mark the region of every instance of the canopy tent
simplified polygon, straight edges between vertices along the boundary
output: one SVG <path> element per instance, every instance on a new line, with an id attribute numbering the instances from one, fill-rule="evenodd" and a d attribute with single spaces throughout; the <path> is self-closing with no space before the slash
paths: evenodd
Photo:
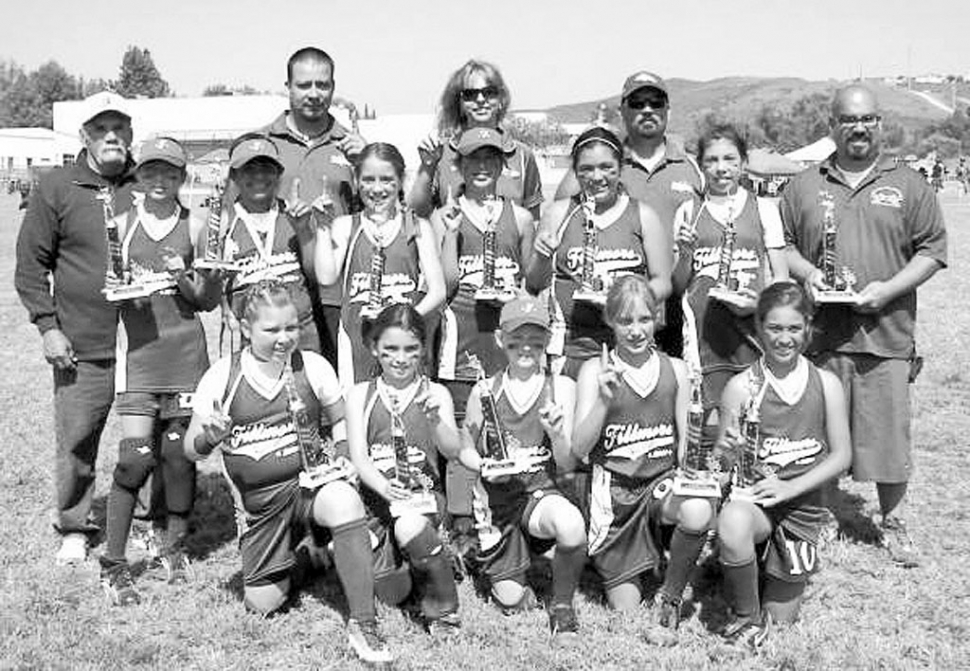
<path id="1" fill-rule="evenodd" d="M 749 174 L 764 176 L 774 175 L 787 176 L 796 174 L 802 170 L 802 166 L 780 154 L 768 149 L 756 148 L 748 152 L 747 170 Z"/>
<path id="2" fill-rule="evenodd" d="M 791 160 L 804 165 L 818 163 L 829 157 L 836 149 L 835 142 L 828 136 L 824 136 L 815 142 L 806 146 L 788 153 L 784 156 Z"/>

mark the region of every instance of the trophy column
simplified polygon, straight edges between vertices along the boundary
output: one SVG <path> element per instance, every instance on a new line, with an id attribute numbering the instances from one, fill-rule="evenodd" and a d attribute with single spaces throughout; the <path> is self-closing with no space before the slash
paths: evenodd
<path id="1" fill-rule="evenodd" d="M 299 395 L 291 363 L 287 362 L 283 374 L 284 386 L 287 394 L 288 410 L 298 439 L 302 468 L 299 478 L 300 486 L 307 489 L 315 489 L 337 479 L 349 477 L 349 473 L 345 466 L 337 463 L 332 444 L 321 438 L 318 424 L 312 418 L 303 400 Z"/>
<path id="2" fill-rule="evenodd" d="M 595 209 L 595 201 L 590 195 L 584 195 L 581 207 L 584 215 L 584 229 L 582 265 L 580 279 L 580 286 L 574 293 L 573 300 L 601 304 L 605 303 L 605 289 L 601 278 L 596 277 L 595 270 L 595 263 L 598 251 L 598 232 L 594 221 Z"/>
<path id="3" fill-rule="evenodd" d="M 684 458 L 685 470 L 678 470 L 673 483 L 673 493 L 678 496 L 693 497 L 720 498 L 721 492 L 716 470 L 711 463 L 711 450 L 704 445 L 702 440 L 703 436 L 704 411 L 702 396 L 702 374 L 696 366 L 691 366 L 690 377 L 691 399 L 688 407 L 687 428 L 687 441 Z"/>
<path id="4" fill-rule="evenodd" d="M 834 197 L 827 192 L 822 194 L 822 228 L 820 262 L 820 268 L 823 274 L 823 280 L 828 289 L 822 290 L 812 289 L 814 299 L 816 303 L 842 304 L 854 304 L 857 299 L 857 294 L 854 289 L 855 279 L 854 273 L 847 267 L 838 268 L 838 254 L 837 247 L 838 225 L 835 213 L 835 206 Z"/>

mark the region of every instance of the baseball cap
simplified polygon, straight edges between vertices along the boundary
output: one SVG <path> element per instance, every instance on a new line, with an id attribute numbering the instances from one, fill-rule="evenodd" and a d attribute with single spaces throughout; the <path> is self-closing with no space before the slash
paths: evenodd
<path id="1" fill-rule="evenodd" d="M 504 153 L 511 153 L 514 149 L 497 130 L 490 128 L 472 128 L 463 132 L 458 141 L 456 148 L 459 155 L 463 156 L 467 156 L 482 147 L 492 147 Z"/>
<path id="2" fill-rule="evenodd" d="M 108 112 L 115 112 L 124 116 L 130 120 L 131 116 L 128 106 L 129 101 L 125 98 L 111 91 L 102 91 L 86 98 L 83 103 L 82 125 L 86 124 L 99 115 Z"/>
<path id="3" fill-rule="evenodd" d="M 164 136 L 147 140 L 140 145 L 136 153 L 136 168 L 141 166 L 151 161 L 162 161 L 178 168 L 184 168 L 187 162 L 187 156 L 184 149 L 178 141 Z"/>
<path id="4" fill-rule="evenodd" d="M 280 160 L 278 148 L 272 140 L 263 136 L 251 136 L 236 142 L 230 150 L 230 167 L 237 170 L 253 160 L 261 157 L 269 159 L 283 171 L 284 167 Z"/>
<path id="5" fill-rule="evenodd" d="M 656 74 L 646 71 L 640 71 L 628 77 L 624 83 L 621 95 L 621 99 L 625 99 L 634 92 L 642 88 L 653 88 L 659 90 L 667 97 L 668 93 L 664 80 Z"/>
<path id="6" fill-rule="evenodd" d="M 550 317 L 545 303 L 537 298 L 527 295 L 521 295 L 511 300 L 503 306 L 500 316 L 500 328 L 504 331 L 511 332 L 526 324 L 534 324 L 546 330 L 550 330 Z"/>

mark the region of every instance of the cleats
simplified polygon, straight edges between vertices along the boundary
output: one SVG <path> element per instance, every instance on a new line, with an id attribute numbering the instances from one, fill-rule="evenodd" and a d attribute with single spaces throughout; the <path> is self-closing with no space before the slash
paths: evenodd
<path id="1" fill-rule="evenodd" d="M 426 618 L 424 624 L 426 629 L 429 634 L 434 637 L 443 637 L 452 635 L 460 631 L 462 623 L 460 616 L 456 611 L 451 613 L 446 613 L 436 618 Z"/>
<path id="2" fill-rule="evenodd" d="M 62 537 L 61 546 L 55 556 L 56 564 L 60 566 L 67 566 L 80 564 L 86 560 L 88 548 L 88 540 L 86 535 L 82 533 L 67 533 Z"/>
<path id="3" fill-rule="evenodd" d="M 920 553 L 918 547 L 910 536 L 905 524 L 901 519 L 894 517 L 885 517 L 882 522 L 880 528 L 882 535 L 881 545 L 887 550 L 890 558 L 894 563 L 903 568 L 914 568 L 920 565 Z"/>
<path id="4" fill-rule="evenodd" d="M 579 627 L 575 611 L 572 605 L 568 604 L 554 604 L 549 611 L 550 632 L 553 637 L 564 635 L 574 635 L 578 633 Z"/>
<path id="5" fill-rule="evenodd" d="M 357 658 L 367 665 L 390 665 L 393 661 L 393 657 L 387 648 L 387 644 L 382 635 L 376 620 L 364 622 L 350 619 L 347 626 L 348 645 Z"/>
<path id="6" fill-rule="evenodd" d="M 722 633 L 723 637 L 728 644 L 737 649 L 742 650 L 754 651 L 762 647 L 767 640 L 770 633 L 772 620 L 769 614 L 764 613 L 755 616 L 743 617 L 738 617 L 728 624 Z"/>
<path id="7" fill-rule="evenodd" d="M 114 605 L 124 607 L 138 604 L 142 600 L 135 586 L 128 563 L 123 561 L 115 564 L 110 564 L 103 562 L 101 573 L 101 585 L 110 602 Z"/>
<path id="8" fill-rule="evenodd" d="M 161 557 L 161 565 L 165 569 L 167 582 L 172 585 L 185 584 L 194 581 L 194 571 L 188 558 L 182 549 L 175 549 L 170 551 Z"/>

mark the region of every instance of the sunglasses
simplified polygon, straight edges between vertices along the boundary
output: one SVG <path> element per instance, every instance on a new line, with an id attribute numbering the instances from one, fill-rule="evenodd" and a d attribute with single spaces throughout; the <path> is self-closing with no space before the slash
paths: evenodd
<path id="1" fill-rule="evenodd" d="M 864 127 L 869 128 L 876 126 L 881 120 L 881 116 L 877 114 L 867 114 L 859 116 L 847 115 L 838 115 L 837 120 L 838 124 L 844 126 L 855 126 L 861 123 Z"/>
<path id="2" fill-rule="evenodd" d="M 649 95 L 635 96 L 628 97 L 625 102 L 626 106 L 630 109 L 639 111 L 649 106 L 652 110 L 663 110 L 667 105 L 667 99 L 664 95 L 657 94 Z"/>
<path id="3" fill-rule="evenodd" d="M 469 88 L 463 89 L 460 93 L 461 100 L 465 102 L 474 102 L 481 96 L 486 99 L 499 98 L 499 91 L 497 87 L 493 85 L 490 85 L 482 88 Z"/>

